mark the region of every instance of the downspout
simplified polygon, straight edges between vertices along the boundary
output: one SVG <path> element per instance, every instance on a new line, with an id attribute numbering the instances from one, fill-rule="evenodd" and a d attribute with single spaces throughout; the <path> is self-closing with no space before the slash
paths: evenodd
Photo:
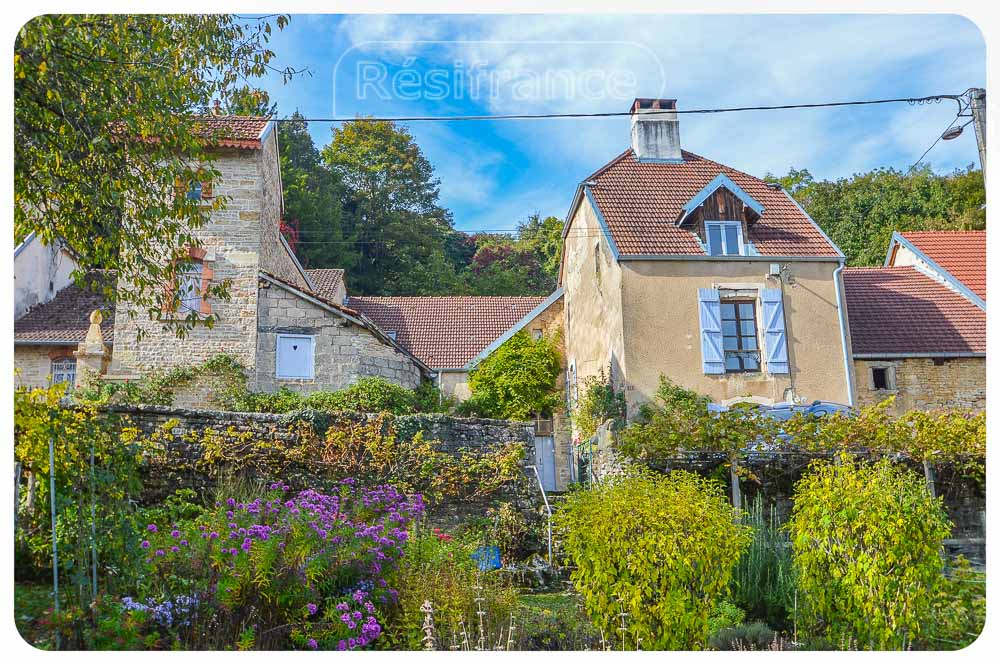
<path id="1" fill-rule="evenodd" d="M 845 267 L 844 260 L 841 260 L 833 274 L 835 285 L 835 292 L 837 300 L 837 306 L 844 360 L 845 377 L 847 382 L 848 400 L 848 406 L 853 408 L 855 403 L 853 380 L 852 379 L 850 350 L 848 346 L 846 325 L 844 313 L 844 298 L 841 286 L 841 274 Z"/>

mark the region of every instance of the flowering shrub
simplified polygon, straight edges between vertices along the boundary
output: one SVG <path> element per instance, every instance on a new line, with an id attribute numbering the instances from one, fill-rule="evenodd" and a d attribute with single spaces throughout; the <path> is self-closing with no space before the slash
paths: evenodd
<path id="1" fill-rule="evenodd" d="M 410 523 L 424 513 L 422 498 L 407 499 L 390 485 L 363 489 L 346 479 L 329 494 L 310 489 L 286 498 L 287 486 L 275 483 L 265 495 L 243 502 L 230 497 L 194 521 L 169 525 L 149 524 L 140 546 L 147 554 L 142 600 L 123 598 L 125 609 L 142 613 L 150 624 L 173 635 L 185 648 L 271 648 L 352 649 L 367 646 L 382 633 L 381 617 L 398 595 L 385 578 L 394 569 L 406 543 Z"/>

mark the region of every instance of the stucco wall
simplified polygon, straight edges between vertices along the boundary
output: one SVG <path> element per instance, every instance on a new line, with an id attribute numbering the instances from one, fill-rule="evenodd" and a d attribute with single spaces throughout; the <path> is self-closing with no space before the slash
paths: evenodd
<path id="1" fill-rule="evenodd" d="M 50 380 L 52 359 L 59 357 L 71 357 L 75 347 L 63 347 L 32 345 L 15 345 L 14 350 L 14 363 L 15 377 L 14 382 L 16 387 L 28 387 L 33 388 L 49 386 Z"/>
<path id="2" fill-rule="evenodd" d="M 791 375 L 772 375 L 760 373 L 705 375 L 702 368 L 697 288 L 777 288 L 778 280 L 767 278 L 768 261 L 696 260 L 692 261 L 630 261 L 623 264 L 624 337 L 628 384 L 626 394 L 630 415 L 654 396 L 661 374 L 685 387 L 707 395 L 717 401 L 752 396 L 775 402 L 787 399 L 792 394 L 806 400 L 818 399 L 846 403 L 849 399 L 834 277 L 837 262 L 788 262 L 788 271 L 793 281 L 783 285 L 785 321 Z M 758 330 L 761 325 L 758 299 Z"/>
<path id="3" fill-rule="evenodd" d="M 30 308 L 50 301 L 61 290 L 72 282 L 71 274 L 77 265 L 67 251 L 54 246 L 46 245 L 33 236 L 14 258 L 14 321 L 24 315 Z"/>
<path id="4" fill-rule="evenodd" d="M 356 383 L 359 378 L 367 376 L 378 376 L 408 388 L 418 387 L 420 380 L 420 369 L 406 356 L 377 338 L 367 330 L 330 311 L 308 301 L 277 285 L 265 286 L 260 289 L 257 359 L 255 364 L 254 389 L 261 391 L 274 391 L 283 386 L 304 393 L 320 390 L 338 390 Z M 277 379 L 276 374 L 276 340 L 279 333 L 299 334 L 315 336 L 315 378 L 311 380 Z"/>
<path id="5" fill-rule="evenodd" d="M 109 375 L 122 377 L 140 375 L 146 370 L 197 364 L 219 353 L 228 353 L 252 370 L 256 355 L 257 280 L 260 268 L 262 199 L 261 151 L 233 150 L 218 153 L 214 167 L 222 173 L 213 183 L 213 195 L 229 197 L 225 209 L 212 213 L 209 220 L 195 233 L 208 253 L 206 257 L 214 271 L 213 283 L 231 279 L 229 300 L 210 298 L 213 314 L 217 319 L 212 329 L 198 324 L 183 338 L 178 338 L 172 330 L 164 330 L 162 322 L 150 320 L 147 311 L 137 310 L 122 302 L 118 302 L 115 323 L 115 343 Z M 135 338 L 141 329 L 146 336 L 140 341 Z M 117 288 L 121 291 L 130 287 L 120 282 Z"/>
<path id="6" fill-rule="evenodd" d="M 618 263 L 613 259 L 610 247 L 602 232 L 593 207 L 585 198 L 574 215 L 565 239 L 562 284 L 565 290 L 564 305 L 565 364 L 575 363 L 578 389 L 583 387 L 583 379 L 611 369 L 612 379 L 618 387 L 623 384 L 626 371 L 622 315 L 622 272 Z"/>
<path id="7" fill-rule="evenodd" d="M 891 396 L 896 396 L 892 412 L 899 414 L 909 410 L 957 409 L 979 412 L 986 408 L 986 357 L 951 359 L 915 358 L 874 360 L 855 360 L 856 393 L 859 405 L 868 405 L 880 402 Z M 872 367 L 888 368 L 894 383 L 895 390 L 875 390 L 872 381 Z"/>

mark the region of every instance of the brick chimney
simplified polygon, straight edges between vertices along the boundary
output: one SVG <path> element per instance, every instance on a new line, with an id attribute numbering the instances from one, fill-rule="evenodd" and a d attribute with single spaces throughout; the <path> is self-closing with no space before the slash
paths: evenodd
<path id="1" fill-rule="evenodd" d="M 631 108 L 631 144 L 636 157 L 642 161 L 682 161 L 679 131 L 679 123 L 676 112 L 676 99 L 659 99 L 635 98 Z"/>

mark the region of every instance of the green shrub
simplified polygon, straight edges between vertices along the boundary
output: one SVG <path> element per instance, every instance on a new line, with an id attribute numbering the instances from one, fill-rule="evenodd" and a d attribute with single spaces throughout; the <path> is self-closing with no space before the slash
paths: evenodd
<path id="1" fill-rule="evenodd" d="M 425 382 L 416 390 L 407 389 L 380 377 L 363 377 L 356 383 L 339 391 L 318 391 L 303 395 L 283 387 L 272 393 L 246 393 L 229 403 L 228 408 L 237 411 L 276 413 L 287 413 L 309 409 L 328 413 L 346 411 L 377 413 L 387 412 L 396 415 L 405 415 L 422 412 L 442 412 L 454 407 L 454 401 L 449 398 L 443 398 L 437 388 L 430 382 Z"/>
<path id="2" fill-rule="evenodd" d="M 788 525 L 791 534 L 804 626 L 836 643 L 852 639 L 861 648 L 904 649 L 924 636 L 933 613 L 933 601 L 943 581 L 941 547 L 951 528 L 941 502 L 927 492 L 923 478 L 883 460 L 866 466 L 844 455 L 838 463 L 814 462 L 810 471 L 795 486 L 793 515 Z"/>
<path id="3" fill-rule="evenodd" d="M 714 633 L 709 640 L 709 647 L 716 650 L 725 651 L 748 650 L 767 650 L 777 637 L 777 633 L 766 624 L 758 621 L 747 624 L 740 624 L 727 626 Z"/>
<path id="4" fill-rule="evenodd" d="M 624 644 L 630 648 L 661 649 L 703 648 L 707 642 L 711 607 L 726 593 L 732 570 L 751 537 L 748 528 L 736 522 L 736 516 L 719 485 L 689 472 L 675 471 L 661 477 L 650 474 L 618 479 L 569 495 L 556 517 L 564 551 L 575 568 L 571 579 L 584 598 L 587 611 L 605 635 L 619 639 L 622 623 L 621 613 L 626 612 Z"/>
<path id="5" fill-rule="evenodd" d="M 585 379 L 583 393 L 573 414 L 574 423 L 581 439 L 586 440 L 595 434 L 599 426 L 608 420 L 613 420 L 617 431 L 624 427 L 626 414 L 624 392 L 616 392 L 609 376 L 605 375 L 603 368 L 598 376 L 590 376 Z"/>
<path id="6" fill-rule="evenodd" d="M 471 404 L 465 407 L 464 413 L 494 418 L 529 420 L 537 413 L 549 412 L 560 404 L 560 395 L 556 388 L 556 382 L 561 370 L 561 359 L 555 339 L 543 337 L 535 341 L 526 331 L 522 330 L 514 335 L 480 363 L 470 372 Z"/>
<path id="7" fill-rule="evenodd" d="M 461 540 L 439 530 L 422 528 L 407 543 L 399 566 L 388 579 L 389 586 L 399 591 L 397 610 L 386 627 L 385 635 L 389 648 L 406 649 L 420 649 L 425 646 L 424 613 L 421 608 L 427 600 L 433 609 L 433 631 L 436 649 L 446 649 L 462 645 L 466 638 L 474 650 L 481 634 L 490 648 L 502 631 L 506 635 L 517 604 L 516 592 L 500 571 L 480 572 L 472 556 L 479 542 Z"/>
<path id="8" fill-rule="evenodd" d="M 709 616 L 709 622 L 708 629 L 711 636 L 723 629 L 735 626 L 743 623 L 746 617 L 746 613 L 743 609 L 727 599 L 722 599 L 714 605 Z"/>
<path id="9" fill-rule="evenodd" d="M 959 557 L 950 563 L 946 578 L 939 587 L 933 602 L 933 618 L 931 622 L 930 634 L 925 645 L 931 649 L 952 650 L 964 648 L 973 642 L 983 631 L 986 615 L 985 574 L 974 570 L 964 557 Z"/>

